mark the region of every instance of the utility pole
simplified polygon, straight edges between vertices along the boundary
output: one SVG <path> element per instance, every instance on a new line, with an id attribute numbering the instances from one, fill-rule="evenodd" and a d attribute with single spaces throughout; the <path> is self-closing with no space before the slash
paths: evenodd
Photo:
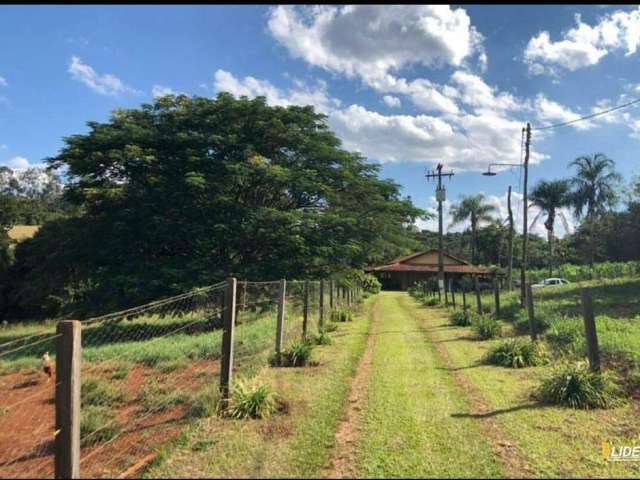
<path id="1" fill-rule="evenodd" d="M 527 122 L 526 127 L 525 149 L 524 168 L 523 202 L 523 233 L 522 254 L 521 277 L 521 305 L 525 307 L 526 285 L 525 287 L 528 252 L 528 191 L 527 187 L 528 181 L 528 168 L 530 153 L 531 127 L 529 122 Z"/>
<path id="2" fill-rule="evenodd" d="M 508 188 L 508 200 L 507 204 L 508 208 L 508 220 L 509 224 L 508 243 L 507 250 L 508 248 L 507 271 L 507 287 L 510 292 L 513 288 L 512 274 L 513 264 L 513 247 L 514 227 L 513 214 L 511 206 L 511 196 L 512 188 L 510 185 Z"/>
<path id="3" fill-rule="evenodd" d="M 443 249 L 443 203 L 446 197 L 445 189 L 442 185 L 442 176 L 451 178 L 454 174 L 453 172 L 446 173 L 442 173 L 443 164 L 439 163 L 436 168 L 436 171 L 432 171 L 426 174 L 427 181 L 432 178 L 437 178 L 438 182 L 436 192 L 436 199 L 438 203 L 438 224 L 439 228 L 438 245 L 438 284 L 439 292 L 443 292 L 445 285 Z"/>

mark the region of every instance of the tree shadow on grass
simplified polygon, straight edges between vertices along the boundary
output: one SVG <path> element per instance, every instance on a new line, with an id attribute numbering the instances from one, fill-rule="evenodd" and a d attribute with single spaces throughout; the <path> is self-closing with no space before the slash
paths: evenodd
<path id="1" fill-rule="evenodd" d="M 511 413 L 523 410 L 535 410 L 539 409 L 548 408 L 548 406 L 541 403 L 528 403 L 514 406 L 507 408 L 493 410 L 488 412 L 480 413 L 452 413 L 450 417 L 457 418 L 471 418 L 478 419 L 491 418 L 499 415 Z"/>

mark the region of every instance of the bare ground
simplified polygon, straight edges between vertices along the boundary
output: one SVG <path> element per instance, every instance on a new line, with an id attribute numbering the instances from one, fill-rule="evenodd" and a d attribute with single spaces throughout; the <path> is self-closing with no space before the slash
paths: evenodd
<path id="1" fill-rule="evenodd" d="M 374 344 L 379 325 L 379 309 L 377 303 L 373 307 L 371 324 L 366 346 L 362 357 L 359 362 L 347 399 L 347 404 L 335 436 L 335 445 L 331 460 L 323 472 L 323 478 L 353 478 L 357 476 L 357 471 L 355 467 L 355 459 L 357 443 L 361 432 L 361 413 L 367 402 L 369 382 L 371 369 Z"/>

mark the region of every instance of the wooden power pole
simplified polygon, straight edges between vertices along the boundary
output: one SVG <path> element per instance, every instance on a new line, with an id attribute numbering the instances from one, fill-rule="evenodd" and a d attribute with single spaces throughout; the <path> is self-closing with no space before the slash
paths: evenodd
<path id="1" fill-rule="evenodd" d="M 508 249 L 507 260 L 507 288 L 510 292 L 513 288 L 512 274 L 513 266 L 513 247 L 514 227 L 513 214 L 511 204 L 511 196 L 512 188 L 510 185 L 508 188 L 508 200 L 507 204 L 508 208 L 508 219 L 509 225 L 508 240 L 507 251 Z"/>
<path id="2" fill-rule="evenodd" d="M 442 174 L 443 165 L 439 163 L 436 168 L 436 171 L 429 172 L 425 176 L 428 180 L 436 177 L 438 182 L 436 192 L 436 199 L 438 203 L 438 225 L 439 229 L 438 242 L 438 288 L 440 293 L 442 293 L 445 287 L 444 267 L 443 248 L 443 203 L 446 198 L 446 193 L 444 188 L 442 185 L 442 177 L 447 177 L 451 178 L 455 173 L 451 172 Z"/>

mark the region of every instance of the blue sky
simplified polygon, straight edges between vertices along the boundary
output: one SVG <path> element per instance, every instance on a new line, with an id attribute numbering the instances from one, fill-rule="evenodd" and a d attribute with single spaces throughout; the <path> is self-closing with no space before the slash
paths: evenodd
<path id="1" fill-rule="evenodd" d="M 63 136 L 86 132 L 86 121 L 105 121 L 115 107 L 135 107 L 166 91 L 211 96 L 221 89 L 250 96 L 265 95 L 272 104 L 312 104 L 328 115 L 330 125 L 349 147 L 382 164 L 382 175 L 396 180 L 419 207 L 433 208 L 433 185 L 424 181 L 425 170 L 440 161 L 458 173 L 447 187 L 450 201 L 464 194 L 483 192 L 504 211 L 507 185 L 519 190 L 519 172 L 506 172 L 493 178 L 479 175 L 489 162 L 520 162 L 520 129 L 525 121 L 541 126 L 569 120 L 640 96 L 640 8 L 633 6 L 420 6 L 389 7 L 123 6 L 0 6 L 0 162 L 18 168 L 37 164 L 60 149 Z M 578 155 L 603 151 L 613 158 L 626 179 L 639 172 L 640 109 L 632 108 L 615 114 L 547 132 L 534 132 L 531 181 L 570 176 L 567 163 Z"/>

